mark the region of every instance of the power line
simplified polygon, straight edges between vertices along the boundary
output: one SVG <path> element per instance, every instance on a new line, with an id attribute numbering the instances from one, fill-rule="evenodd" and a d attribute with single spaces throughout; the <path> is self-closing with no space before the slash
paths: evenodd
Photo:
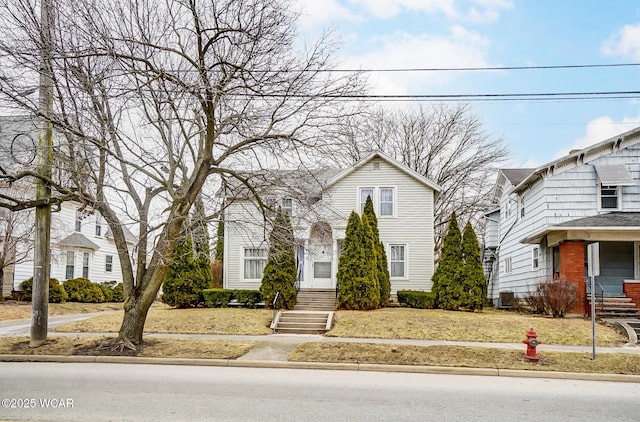
<path id="1" fill-rule="evenodd" d="M 518 70 L 537 70 L 562 69 L 606 68 L 627 67 L 639 67 L 640 63 L 614 63 L 612 64 L 588 64 L 566 65 L 552 65 L 530 66 L 497 66 L 475 67 L 458 67 L 428 68 L 383 68 L 377 69 L 373 68 L 355 69 L 294 69 L 282 70 L 285 72 L 316 72 L 320 73 L 343 72 L 347 73 L 351 72 L 378 73 L 405 72 L 438 72 L 445 71 L 449 72 L 462 71 L 495 71 Z"/>

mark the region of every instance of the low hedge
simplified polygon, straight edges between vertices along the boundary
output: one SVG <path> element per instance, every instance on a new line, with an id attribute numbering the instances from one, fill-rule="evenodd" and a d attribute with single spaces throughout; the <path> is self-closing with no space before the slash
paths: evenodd
<path id="1" fill-rule="evenodd" d="M 209 308 L 227 307 L 235 300 L 239 305 L 243 305 L 250 308 L 255 308 L 261 300 L 261 296 L 259 290 L 238 290 L 216 289 L 203 289 L 202 293 L 204 300 L 204 305 Z"/>
<path id="2" fill-rule="evenodd" d="M 435 306 L 435 293 L 431 292 L 415 291 L 398 291 L 397 295 L 399 303 L 407 307 L 419 309 L 433 309 Z"/>
<path id="3" fill-rule="evenodd" d="M 105 297 L 100 287 L 89 280 L 85 278 L 67 279 L 63 284 L 64 288 L 69 296 L 69 301 L 73 302 L 94 303 L 100 303 L 105 302 Z"/>
<path id="4" fill-rule="evenodd" d="M 62 303 L 68 301 L 68 294 L 64 288 L 57 279 L 49 279 L 49 297 L 48 299 L 49 303 Z M 22 293 L 21 300 L 28 301 L 32 301 L 33 277 L 23 281 L 21 284 Z"/>

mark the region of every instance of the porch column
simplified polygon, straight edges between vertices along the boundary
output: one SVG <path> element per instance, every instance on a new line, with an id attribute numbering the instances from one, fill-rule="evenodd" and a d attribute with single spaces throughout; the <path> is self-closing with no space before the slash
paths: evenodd
<path id="1" fill-rule="evenodd" d="M 584 241 L 565 241 L 559 245 L 560 257 L 560 277 L 572 283 L 577 287 L 576 296 L 576 301 L 568 313 L 581 314 L 586 314 L 587 303 L 586 296 L 585 269 L 585 245 Z"/>

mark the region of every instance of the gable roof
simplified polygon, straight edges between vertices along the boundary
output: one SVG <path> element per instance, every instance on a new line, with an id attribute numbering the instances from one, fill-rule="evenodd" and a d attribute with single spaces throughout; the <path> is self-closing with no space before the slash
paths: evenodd
<path id="1" fill-rule="evenodd" d="M 520 183 L 536 169 L 533 168 L 516 168 L 512 169 L 502 169 L 500 170 L 504 175 L 509 182 L 514 186 L 516 186 Z"/>
<path id="2" fill-rule="evenodd" d="M 434 190 L 434 200 L 437 200 L 439 192 L 443 189 L 438 185 L 405 165 L 401 163 L 381 152 L 377 151 L 372 153 L 367 157 L 359 161 L 349 168 L 341 172 L 327 182 L 327 186 L 331 186 L 342 180 L 355 171 L 361 168 L 372 160 L 376 158 L 382 159 L 389 164 L 395 167 L 424 185 Z"/>
<path id="3" fill-rule="evenodd" d="M 121 225 L 125 238 L 125 240 L 129 243 L 135 244 L 137 242 L 137 238 L 125 225 Z M 105 233 L 105 237 L 108 238 L 113 238 L 113 234 L 110 227 L 107 227 L 107 232 Z"/>
<path id="4" fill-rule="evenodd" d="M 537 168 L 515 186 L 513 191 L 518 192 L 523 190 L 538 179 L 545 177 L 559 174 L 581 165 L 587 164 L 597 159 L 640 143 L 640 127 L 638 127 L 580 150 L 573 151 L 569 154 L 565 156 L 547 163 Z"/>

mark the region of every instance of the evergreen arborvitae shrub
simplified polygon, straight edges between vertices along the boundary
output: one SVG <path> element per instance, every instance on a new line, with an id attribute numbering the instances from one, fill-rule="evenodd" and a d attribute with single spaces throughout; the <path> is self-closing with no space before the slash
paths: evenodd
<path id="1" fill-rule="evenodd" d="M 106 282 L 97 284 L 102 291 L 104 295 L 106 302 L 124 302 L 124 292 L 122 283 L 118 283 L 115 281 L 110 281 Z"/>
<path id="2" fill-rule="evenodd" d="M 462 276 L 463 290 L 468 296 L 467 303 L 463 305 L 470 310 L 482 310 L 487 300 L 487 290 L 486 279 L 480 256 L 480 249 L 476 235 L 469 221 L 465 227 L 462 238 L 462 251 L 464 262 L 462 270 Z"/>
<path id="3" fill-rule="evenodd" d="M 377 276 L 376 256 L 372 230 L 365 215 L 362 219 L 353 210 L 348 221 L 342 253 L 339 260 L 337 277 L 338 287 L 338 305 L 343 308 L 360 310 L 377 308 L 380 303 L 380 287 Z"/>
<path id="4" fill-rule="evenodd" d="M 297 273 L 295 250 L 295 240 L 292 227 L 291 222 L 288 216 L 278 209 L 269 239 L 269 245 L 268 258 L 264 270 L 260 290 L 261 295 L 265 305 L 271 307 L 277 292 L 281 292 L 276 306 L 286 309 L 292 309 L 297 301 L 295 285 Z"/>
<path id="5" fill-rule="evenodd" d="M 68 301 L 68 296 L 64 288 L 57 279 L 49 279 L 49 284 L 48 303 L 62 303 Z M 32 301 L 32 292 L 33 278 L 29 278 L 21 283 L 22 295 L 21 300 L 28 301 Z"/>
<path id="6" fill-rule="evenodd" d="M 452 310 L 459 310 L 463 303 L 464 299 L 463 287 L 461 281 L 463 261 L 461 242 L 461 234 L 457 222 L 455 212 L 451 215 L 444 243 L 439 264 L 432 278 L 433 283 L 432 290 L 436 296 L 436 306 L 441 309 Z"/>
<path id="7" fill-rule="evenodd" d="M 68 295 L 68 300 L 72 302 L 91 303 L 101 303 L 105 301 L 105 297 L 100 287 L 89 280 L 85 278 L 77 278 L 64 281 L 63 286 Z"/>
<path id="8" fill-rule="evenodd" d="M 195 256 L 194 249 L 191 236 L 187 236 L 176 245 L 173 258 L 163 281 L 161 300 L 168 305 L 180 308 L 196 307 L 202 300 L 202 290 L 206 289 L 211 287 L 210 267 L 207 262 L 207 270 L 203 270 L 202 265 L 202 260 Z"/>
<path id="9" fill-rule="evenodd" d="M 373 234 L 373 240 L 376 252 L 376 274 L 380 288 L 380 306 L 385 306 L 389 301 L 391 289 L 387 258 L 385 249 L 383 244 L 380 240 L 377 219 L 374 209 L 373 203 L 370 196 L 368 196 L 364 208 L 363 215 L 366 215 Z"/>

